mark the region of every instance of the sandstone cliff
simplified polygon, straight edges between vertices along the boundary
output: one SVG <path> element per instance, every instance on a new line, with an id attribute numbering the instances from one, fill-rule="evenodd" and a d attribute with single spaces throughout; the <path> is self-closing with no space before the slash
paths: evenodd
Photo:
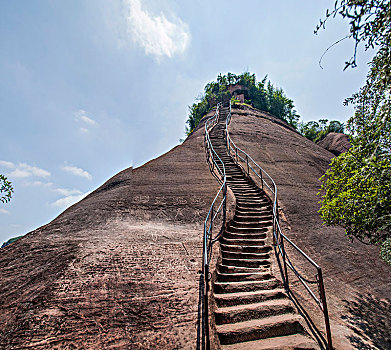
<path id="1" fill-rule="evenodd" d="M 178 349 L 195 349 L 199 338 L 199 290 L 201 262 L 202 222 L 219 186 L 206 164 L 202 124 L 194 133 L 180 146 L 136 169 L 129 168 L 116 175 L 80 202 L 71 207 L 50 223 L 28 234 L 23 238 L 3 249 L 0 254 L 0 349 Z M 379 258 L 378 249 L 347 240 L 342 229 L 322 226 L 317 213 L 319 178 L 328 167 L 332 154 L 293 131 L 282 122 L 252 108 L 235 108 L 230 127 L 231 136 L 238 146 L 246 150 L 275 180 L 278 186 L 284 228 L 289 236 L 324 268 L 335 347 L 339 349 L 355 348 L 367 342 L 379 347 L 390 340 L 390 305 L 388 300 L 391 287 L 390 268 Z M 321 326 L 322 320 L 297 283 L 298 294 L 314 316 L 315 322 Z M 301 259 L 291 251 L 292 259 L 301 267 Z"/>

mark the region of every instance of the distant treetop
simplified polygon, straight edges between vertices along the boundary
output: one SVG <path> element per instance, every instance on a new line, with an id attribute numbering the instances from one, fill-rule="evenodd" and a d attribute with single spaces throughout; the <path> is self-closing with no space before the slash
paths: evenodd
<path id="1" fill-rule="evenodd" d="M 238 101 L 250 104 L 256 108 L 270 113 L 276 117 L 285 121 L 296 129 L 299 118 L 294 107 L 293 100 L 287 98 L 281 88 L 275 88 L 271 82 L 267 80 L 267 74 L 261 82 L 257 82 L 255 74 L 245 72 L 239 75 L 228 73 L 225 75 L 219 74 L 216 80 L 205 85 L 204 93 L 200 99 L 191 106 L 189 106 L 189 116 L 187 122 L 186 133 L 190 134 L 198 124 L 202 117 L 219 102 L 233 98 Z"/>

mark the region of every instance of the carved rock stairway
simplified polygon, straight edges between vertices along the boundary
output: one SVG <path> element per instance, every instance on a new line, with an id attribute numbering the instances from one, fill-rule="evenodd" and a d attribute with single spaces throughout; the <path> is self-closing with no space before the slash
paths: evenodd
<path id="1" fill-rule="evenodd" d="M 209 135 L 214 149 L 225 165 L 228 186 L 232 189 L 236 198 L 236 211 L 233 219 L 221 238 L 220 245 L 222 257 L 221 262 L 217 267 L 217 278 L 213 285 L 213 290 L 216 307 L 215 314 L 216 330 L 222 349 L 319 349 L 318 345 L 308 335 L 302 324 L 301 318 L 296 312 L 291 302 L 285 293 L 282 284 L 271 274 L 270 263 L 272 248 L 267 242 L 267 235 L 271 234 L 272 220 L 272 208 L 264 193 L 250 182 L 240 168 L 227 153 L 224 134 L 225 124 L 228 108 L 221 108 L 218 122 Z"/>

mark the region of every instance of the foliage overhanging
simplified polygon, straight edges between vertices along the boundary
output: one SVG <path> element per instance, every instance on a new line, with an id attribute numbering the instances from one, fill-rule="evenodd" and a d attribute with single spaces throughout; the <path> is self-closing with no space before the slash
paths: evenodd
<path id="1" fill-rule="evenodd" d="M 0 174 L 0 201 L 3 203 L 9 202 L 12 196 L 13 191 L 14 191 L 11 183 L 4 175 Z"/>
<path id="2" fill-rule="evenodd" d="M 345 68 L 356 66 L 356 54 L 358 45 L 364 43 L 365 49 L 376 48 L 375 56 L 369 64 L 370 68 L 365 85 L 358 92 L 346 100 L 344 104 L 353 104 L 356 112 L 348 121 L 347 128 L 353 136 L 352 141 L 352 148 L 347 152 L 333 159 L 330 168 L 322 178 L 321 205 L 320 213 L 325 225 L 340 225 L 344 227 L 348 236 L 356 238 L 366 243 L 382 245 L 381 256 L 390 263 L 391 215 L 391 74 L 390 66 L 391 58 L 391 11 L 390 0 L 339 0 L 335 2 L 334 10 L 326 13 L 326 19 L 321 22 L 316 31 L 325 25 L 328 18 L 339 15 L 350 20 L 350 33 L 346 36 L 355 39 L 355 48 L 352 58 L 346 62 Z"/>

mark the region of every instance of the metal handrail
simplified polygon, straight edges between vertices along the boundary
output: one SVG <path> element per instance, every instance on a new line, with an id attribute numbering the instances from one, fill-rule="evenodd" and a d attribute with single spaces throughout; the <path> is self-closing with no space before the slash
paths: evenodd
<path id="1" fill-rule="evenodd" d="M 240 167 L 244 170 L 245 174 L 255 182 L 251 175 L 255 173 L 256 179 L 259 179 L 263 191 L 265 186 L 272 194 L 273 200 L 273 244 L 277 260 L 285 288 L 289 291 L 288 267 L 292 270 L 298 279 L 304 286 L 324 314 L 328 348 L 332 350 L 332 342 L 329 318 L 322 271 L 321 267 L 305 253 L 282 232 L 279 222 L 277 187 L 271 176 L 262 168 L 243 150 L 236 146 L 229 134 L 228 127 L 231 121 L 231 102 L 226 120 L 226 126 L 225 130 L 228 153 Z M 302 276 L 289 258 L 285 249 L 284 242 L 287 242 L 290 246 L 310 263 L 316 270 L 315 280 L 312 281 Z M 319 297 L 318 298 L 308 284 L 318 284 Z"/>
<path id="2" fill-rule="evenodd" d="M 221 185 L 211 205 L 205 220 L 204 223 L 203 248 L 203 265 L 204 291 L 203 296 L 205 337 L 206 343 L 206 349 L 210 349 L 209 322 L 209 308 L 208 304 L 209 284 L 210 279 L 209 266 L 212 253 L 213 243 L 216 242 L 221 235 L 225 226 L 226 216 L 226 197 L 227 189 L 225 167 L 223 162 L 215 151 L 211 142 L 209 133 L 218 122 L 221 105 L 220 102 L 216 108 L 216 113 L 205 122 L 205 135 L 204 140 L 207 160 L 210 170 L 217 180 Z M 213 228 L 220 212 L 222 215 L 220 228 L 218 234 L 213 237 Z M 219 204 L 218 201 L 221 194 L 223 196 Z"/>

